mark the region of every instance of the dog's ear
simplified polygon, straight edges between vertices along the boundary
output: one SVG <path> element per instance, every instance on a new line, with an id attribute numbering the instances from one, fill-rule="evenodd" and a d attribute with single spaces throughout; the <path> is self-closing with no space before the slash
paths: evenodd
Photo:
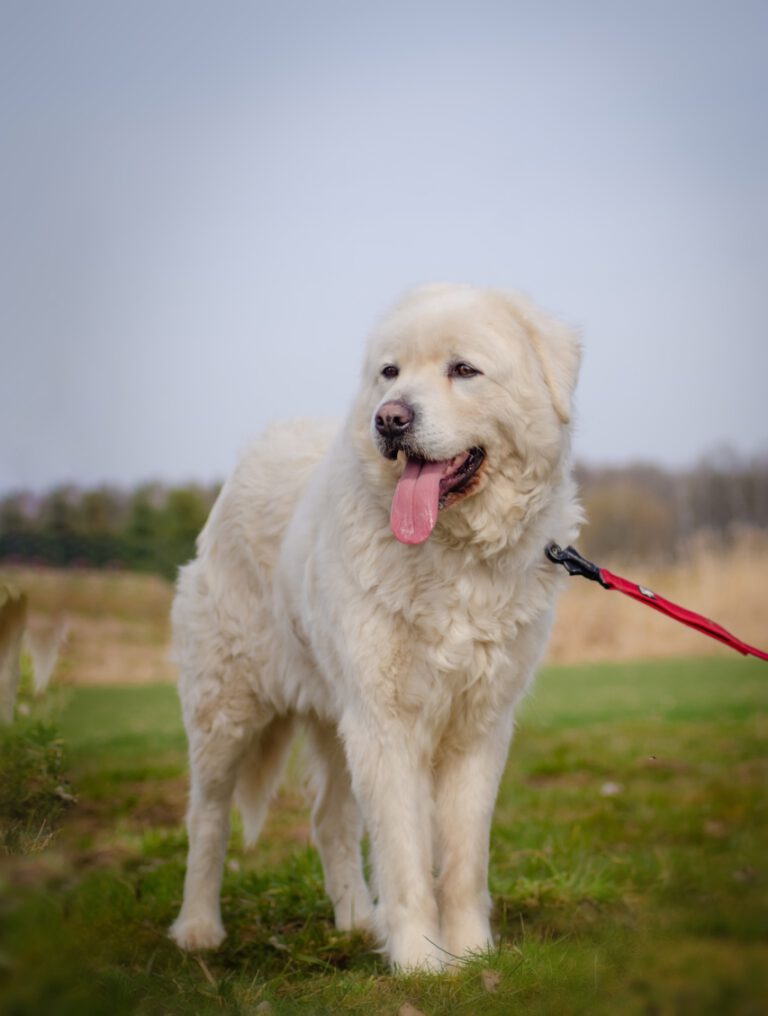
<path id="1" fill-rule="evenodd" d="M 541 366 L 545 380 L 550 390 L 555 411 L 563 424 L 570 423 L 572 398 L 578 375 L 582 351 L 582 346 L 577 336 L 566 325 L 542 311 L 526 297 L 515 294 L 508 297 L 509 305 L 517 318 L 525 327 L 535 353 Z"/>

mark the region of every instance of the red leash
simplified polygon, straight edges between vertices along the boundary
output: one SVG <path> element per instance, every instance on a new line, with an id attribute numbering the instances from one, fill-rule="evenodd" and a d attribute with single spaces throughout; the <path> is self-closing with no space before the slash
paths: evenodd
<path id="1" fill-rule="evenodd" d="M 715 622 L 668 600 L 660 596 L 646 587 L 614 574 L 585 559 L 571 546 L 563 549 L 553 542 L 547 545 L 545 552 L 549 560 L 557 564 L 562 564 L 571 575 L 578 575 L 600 583 L 605 589 L 614 589 L 657 610 L 666 615 L 706 635 L 715 639 L 745 655 L 751 655 L 768 662 L 768 653 L 749 645 L 742 641 Z"/>

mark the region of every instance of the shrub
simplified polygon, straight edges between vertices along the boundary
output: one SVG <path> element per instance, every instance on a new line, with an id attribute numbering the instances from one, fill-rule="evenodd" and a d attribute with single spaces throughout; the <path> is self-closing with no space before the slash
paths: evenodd
<path id="1" fill-rule="evenodd" d="M 32 853 L 45 847 L 55 832 L 65 809 L 74 802 L 65 780 L 63 747 L 56 728 L 50 723 L 36 721 L 29 723 L 19 723 L 0 732 L 0 855 Z"/>

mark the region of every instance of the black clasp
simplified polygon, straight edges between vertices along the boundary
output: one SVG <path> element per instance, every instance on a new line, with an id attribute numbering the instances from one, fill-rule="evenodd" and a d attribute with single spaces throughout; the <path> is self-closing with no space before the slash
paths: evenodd
<path id="1" fill-rule="evenodd" d="M 563 565 L 570 575 L 578 575 L 600 583 L 605 586 L 598 566 L 581 556 L 575 548 L 570 546 L 563 549 L 553 541 L 546 546 L 545 551 L 547 557 L 551 562 Z"/>

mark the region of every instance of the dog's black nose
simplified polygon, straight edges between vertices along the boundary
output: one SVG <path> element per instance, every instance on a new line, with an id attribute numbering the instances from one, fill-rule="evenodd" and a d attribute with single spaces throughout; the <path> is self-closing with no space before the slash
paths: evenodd
<path id="1" fill-rule="evenodd" d="M 400 400 L 393 400 L 385 403 L 378 410 L 375 417 L 375 426 L 378 433 L 386 438 L 393 438 L 401 436 L 411 428 L 414 418 L 414 411 L 408 404 Z"/>

